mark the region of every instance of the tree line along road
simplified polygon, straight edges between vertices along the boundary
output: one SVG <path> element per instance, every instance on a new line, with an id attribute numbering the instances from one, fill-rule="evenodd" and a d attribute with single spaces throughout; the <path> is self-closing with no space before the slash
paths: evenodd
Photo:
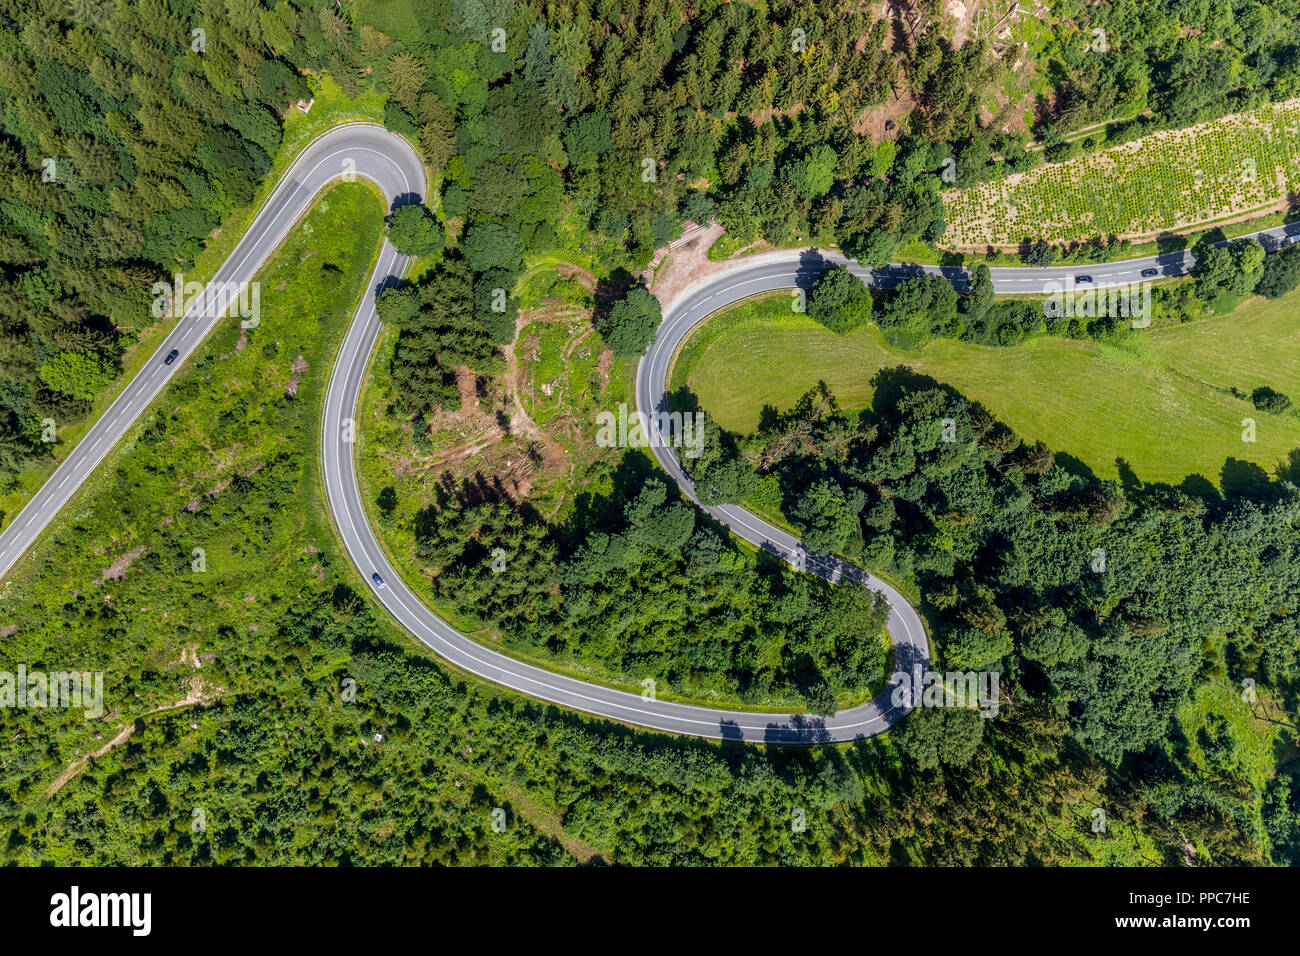
<path id="1" fill-rule="evenodd" d="M 895 704 L 892 680 L 869 702 L 825 718 L 804 714 L 772 714 L 716 709 L 661 700 L 571 678 L 488 649 L 455 630 L 426 607 L 387 560 L 367 520 L 356 473 L 354 439 L 358 400 L 381 327 L 375 308 L 376 292 L 405 273 L 409 261 L 385 241 L 364 297 L 352 319 L 331 374 L 321 426 L 322 461 L 327 505 L 347 556 L 390 616 L 444 659 L 464 671 L 529 696 L 581 712 L 655 730 L 690 736 L 784 744 L 840 743 L 884 732 L 909 710 Z M 11 570 L 222 317 L 217 288 L 248 283 L 309 209 L 317 193 L 336 179 L 358 176 L 374 183 L 389 202 L 423 200 L 428 184 L 422 161 L 406 139 L 370 123 L 338 126 L 310 143 L 282 177 L 227 260 L 138 373 L 0 536 L 0 579 Z M 656 339 L 637 367 L 637 408 L 651 412 L 663 409 L 672 356 L 686 335 L 709 316 L 735 302 L 766 291 L 809 287 L 821 270 L 843 262 L 870 286 L 887 287 L 918 274 L 943 274 L 960 287 L 966 276 L 960 268 L 893 265 L 872 272 L 835 253 L 808 250 L 775 252 L 740 261 L 684 295 L 666 313 Z M 891 605 L 887 625 L 897 673 L 928 667 L 930 652 L 923 620 L 908 600 L 891 585 L 835 558 L 809 553 L 795 537 L 733 504 L 703 509 L 739 537 L 833 583 L 854 582 L 884 593 Z M 1161 277 L 1187 273 L 1194 261 L 1187 251 L 1091 267 L 1097 286 L 1137 282 L 1143 270 L 1157 269 Z M 1034 293 L 1046 282 L 1065 282 L 1078 271 L 1073 267 L 991 269 L 996 291 Z M 650 413 L 650 443 L 656 458 L 684 494 L 694 499 L 693 486 Z M 1265 244 L 1275 244 L 1286 233 L 1282 227 L 1257 234 Z M 164 360 L 175 349 L 178 360 Z"/>

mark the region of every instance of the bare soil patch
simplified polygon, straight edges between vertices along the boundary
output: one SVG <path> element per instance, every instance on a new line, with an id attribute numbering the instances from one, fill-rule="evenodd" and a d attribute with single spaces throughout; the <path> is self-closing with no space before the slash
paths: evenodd
<path id="1" fill-rule="evenodd" d="M 145 553 L 147 549 L 144 545 L 130 550 L 121 556 L 111 565 L 101 572 L 101 579 L 105 581 L 111 580 L 120 581 L 133 562 Z"/>

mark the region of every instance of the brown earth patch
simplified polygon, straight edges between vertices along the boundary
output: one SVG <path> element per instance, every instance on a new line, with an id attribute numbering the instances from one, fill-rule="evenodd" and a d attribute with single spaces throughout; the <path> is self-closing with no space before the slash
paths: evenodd
<path id="1" fill-rule="evenodd" d="M 122 555 L 111 565 L 101 572 L 101 579 L 105 581 L 111 580 L 120 581 L 133 562 L 146 552 L 147 547 L 140 546 Z"/>
<path id="2" fill-rule="evenodd" d="M 591 271 L 571 264 L 564 264 L 556 267 L 555 272 L 561 277 L 575 279 L 590 292 L 594 292 L 597 285 L 596 277 Z"/>
<path id="3" fill-rule="evenodd" d="M 855 123 L 853 129 L 858 136 L 869 136 L 873 143 L 878 144 L 886 140 L 895 140 L 901 133 L 902 121 L 917 105 L 916 101 L 909 91 L 904 90 L 901 94 L 891 93 L 887 101 L 864 112 Z"/>
<path id="4" fill-rule="evenodd" d="M 296 397 L 299 382 L 301 377 L 309 367 L 300 353 L 291 365 L 291 377 L 286 387 L 285 392 L 286 396 L 290 398 Z"/>

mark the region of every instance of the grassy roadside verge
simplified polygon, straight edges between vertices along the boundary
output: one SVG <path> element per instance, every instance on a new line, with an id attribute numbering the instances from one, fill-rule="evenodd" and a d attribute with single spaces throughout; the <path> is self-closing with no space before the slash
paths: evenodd
<path id="1" fill-rule="evenodd" d="M 382 122 L 384 95 L 368 90 L 354 98 L 347 97 L 329 76 L 312 77 L 315 100 L 308 114 L 294 108 L 285 120 L 283 140 L 271 167 L 250 204 L 233 212 L 208 239 L 193 268 L 186 273 L 187 281 L 208 282 L 232 251 L 285 172 L 313 140 L 333 127 L 355 121 Z M 7 525 L 75 447 L 150 358 L 175 325 L 171 320 L 158 321 L 145 314 L 135 340 L 124 352 L 121 373 L 111 386 L 95 398 L 90 412 L 84 419 L 60 429 L 53 459 L 18 473 L 13 489 L 0 494 L 0 519 Z"/>
<path id="2" fill-rule="evenodd" d="M 190 675 L 191 703 L 236 690 L 258 670 L 260 634 L 273 633 L 282 614 L 324 585 L 332 530 L 313 476 L 319 418 L 332 355 L 378 253 L 384 210 L 380 194 L 365 184 L 341 184 L 324 191 L 304 220 L 313 230 L 296 229 L 258 275 L 264 285 L 262 326 L 244 333 L 235 322 L 220 323 L 183 371 L 169 384 L 4 583 L 1 627 L 8 649 L 34 662 L 72 661 L 105 672 L 106 720 L 115 725 L 177 702 L 176 677 Z M 93 750 L 96 725 L 68 716 L 64 720 L 65 752 Z"/>

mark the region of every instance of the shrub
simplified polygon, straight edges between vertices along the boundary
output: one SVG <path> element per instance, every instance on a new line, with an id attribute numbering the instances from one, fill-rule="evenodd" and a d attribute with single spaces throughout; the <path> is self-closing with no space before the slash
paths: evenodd
<path id="1" fill-rule="evenodd" d="M 808 307 L 808 315 L 836 333 L 845 334 L 865 324 L 871 320 L 873 298 L 867 287 L 844 266 L 838 266 L 823 273 L 814 283 Z"/>
<path id="2" fill-rule="evenodd" d="M 399 207 L 391 213 L 389 227 L 389 239 L 396 251 L 409 256 L 427 256 L 441 251 L 445 242 L 445 235 L 441 226 L 427 207 L 421 204 L 413 204 Z"/>
<path id="3" fill-rule="evenodd" d="M 1280 415 L 1289 413 L 1292 408 L 1291 398 L 1264 385 L 1252 391 L 1251 400 L 1257 409 L 1267 413 Z"/>
<path id="4" fill-rule="evenodd" d="M 633 286 L 622 301 L 615 304 L 597 323 L 598 330 L 613 353 L 622 356 L 638 356 L 643 354 L 654 338 L 662 317 L 661 305 L 644 287 Z"/>

